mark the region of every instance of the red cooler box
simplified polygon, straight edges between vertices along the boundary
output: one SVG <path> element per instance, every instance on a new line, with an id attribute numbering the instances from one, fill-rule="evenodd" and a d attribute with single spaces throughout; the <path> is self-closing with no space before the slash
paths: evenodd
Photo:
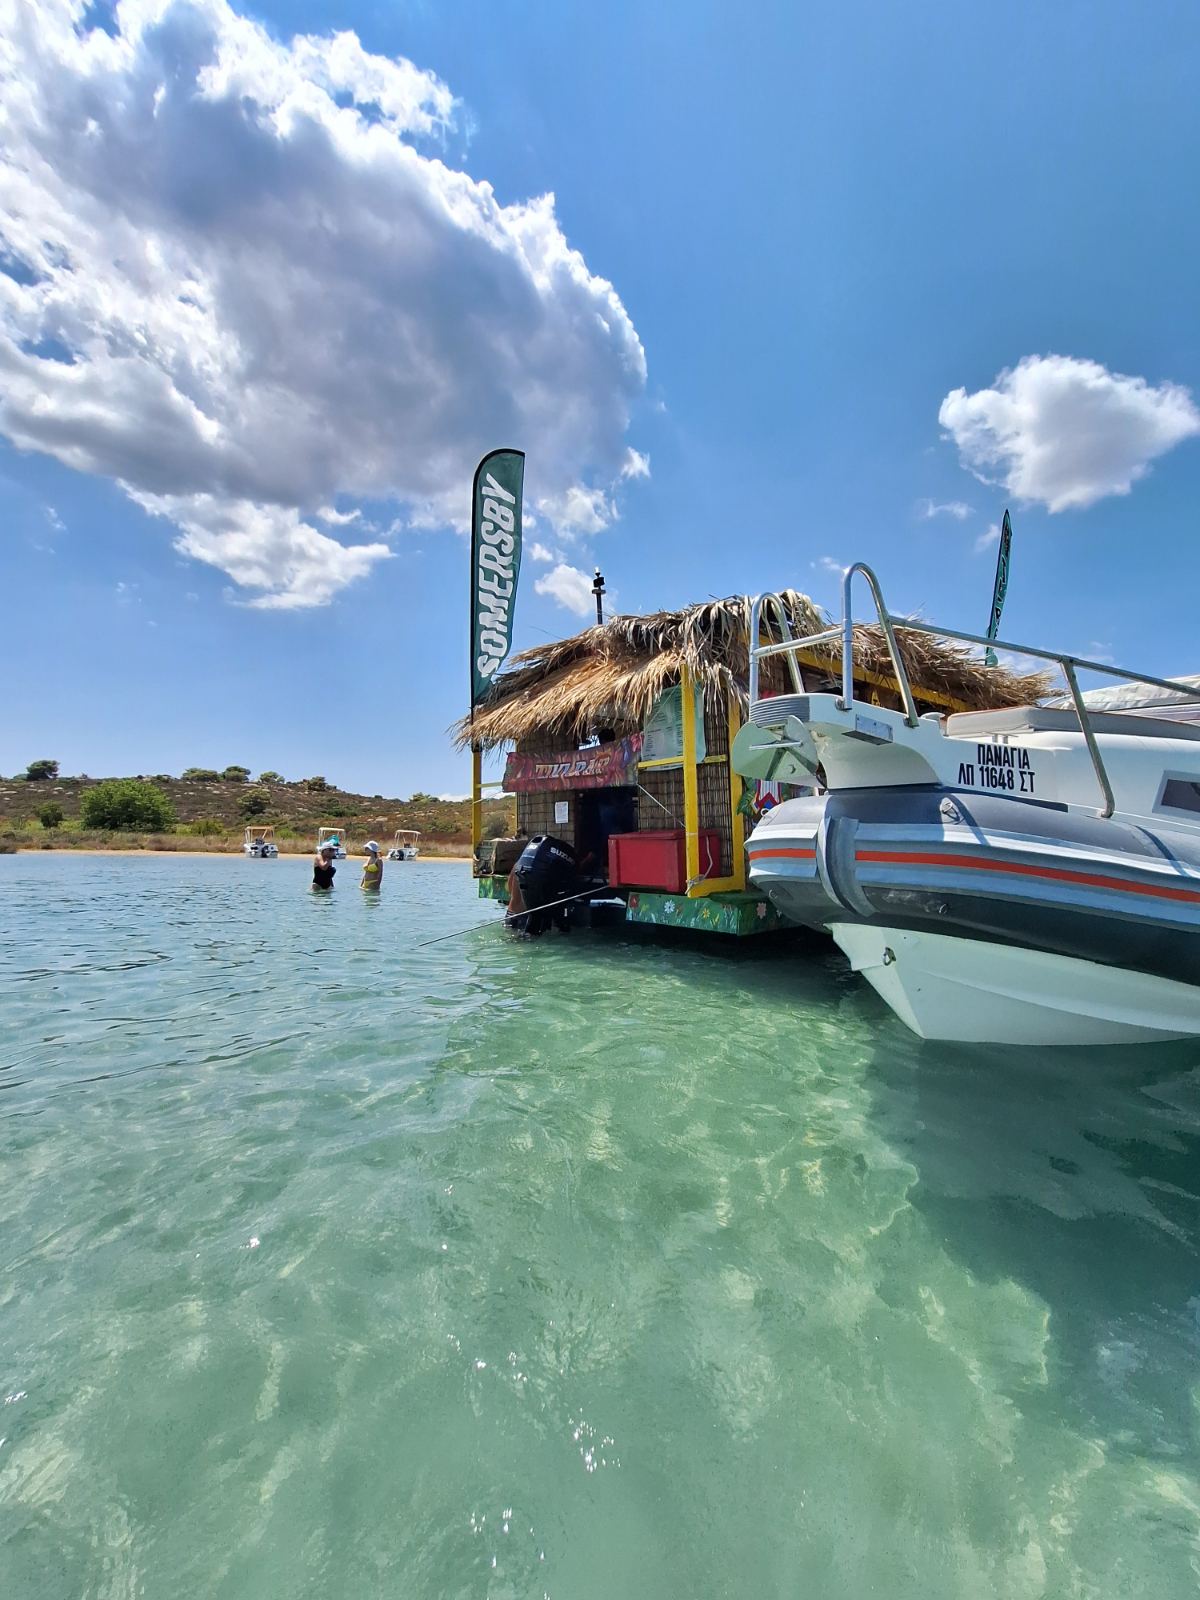
<path id="1" fill-rule="evenodd" d="M 609 882 L 613 885 L 663 890 L 683 894 L 687 881 L 685 858 L 685 832 L 681 829 L 643 831 L 610 836 L 608 847 Z M 698 837 L 700 877 L 720 876 L 720 842 L 717 830 L 701 830 Z"/>

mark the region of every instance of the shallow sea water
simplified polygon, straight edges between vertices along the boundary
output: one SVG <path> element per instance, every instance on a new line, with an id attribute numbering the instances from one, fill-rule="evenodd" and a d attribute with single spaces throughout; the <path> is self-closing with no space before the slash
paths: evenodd
<path id="1" fill-rule="evenodd" d="M 332 897 L 310 895 L 306 861 L 0 857 L 0 1588 L 7 1600 L 299 1597 L 796 1597 L 1194 1596 L 1200 1571 L 1200 1046 L 1047 1053 L 921 1046 L 828 951 L 648 943 L 599 933 L 514 944 L 495 926 L 424 949 L 420 941 L 486 918 L 464 865 L 389 864 L 380 902 L 364 901 L 350 860 Z"/>

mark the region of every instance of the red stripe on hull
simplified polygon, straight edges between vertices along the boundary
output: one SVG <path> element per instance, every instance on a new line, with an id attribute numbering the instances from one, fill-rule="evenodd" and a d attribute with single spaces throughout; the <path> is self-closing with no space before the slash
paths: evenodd
<path id="1" fill-rule="evenodd" d="M 856 860 L 885 864 L 942 866 L 1003 873 L 1151 896 L 1200 905 L 1200 892 L 1161 884 L 1136 884 L 1110 876 L 1060 868 L 943 852 L 860 850 L 856 852 Z"/>
<path id="2" fill-rule="evenodd" d="M 1167 899 L 1184 903 L 1200 905 L 1200 892 L 1164 884 L 1134 883 L 1107 875 L 1053 867 L 1006 861 L 988 857 L 941 852 L 895 851 L 861 849 L 856 852 L 857 861 L 881 864 L 939 866 L 1023 876 Z M 749 851 L 751 861 L 782 859 L 815 860 L 815 847 L 769 847 Z"/>

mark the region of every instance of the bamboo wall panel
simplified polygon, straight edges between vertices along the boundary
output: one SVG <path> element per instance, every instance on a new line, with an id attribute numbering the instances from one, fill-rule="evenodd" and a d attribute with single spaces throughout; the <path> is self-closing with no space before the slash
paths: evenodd
<path id="1" fill-rule="evenodd" d="M 518 830 L 531 837 L 540 834 L 552 834 L 574 845 L 576 841 L 577 810 L 574 795 L 568 791 L 517 794 Z M 564 800 L 570 803 L 569 820 L 568 824 L 556 824 L 554 820 L 555 803 Z"/>
<path id="2" fill-rule="evenodd" d="M 638 773 L 637 826 L 640 831 L 684 828 L 684 793 L 682 767 L 645 769 Z M 713 762 L 700 765 L 698 779 L 700 828 L 717 830 L 721 842 L 720 877 L 732 874 L 732 817 L 729 788 L 729 770 L 726 762 Z M 577 796 L 571 791 L 517 795 L 518 830 L 529 836 L 549 832 L 577 844 Z M 704 712 L 705 743 L 708 755 L 728 755 L 728 711 L 724 701 L 714 707 L 706 698 Z M 562 753 L 543 739 L 530 739 L 517 743 L 519 753 L 553 757 Z M 563 799 L 571 802 L 570 822 L 566 825 L 554 823 L 554 805 Z"/>

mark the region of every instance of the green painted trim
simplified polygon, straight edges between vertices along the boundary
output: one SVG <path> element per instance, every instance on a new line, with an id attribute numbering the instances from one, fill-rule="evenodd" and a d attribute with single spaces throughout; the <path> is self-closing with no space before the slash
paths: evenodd
<path id="1" fill-rule="evenodd" d="M 690 899 L 683 895 L 638 890 L 630 893 L 626 916 L 627 921 L 637 924 L 689 928 L 697 931 L 721 933 L 741 937 L 775 930 L 788 925 L 766 898 L 754 893 L 735 891 Z"/>
<path id="2" fill-rule="evenodd" d="M 750 891 L 729 891 L 692 899 L 682 894 L 633 889 L 629 895 L 625 920 L 634 924 L 682 928 L 741 937 L 778 930 L 789 925 L 766 898 Z M 508 904 L 507 877 L 484 876 L 477 879 L 479 898 Z"/>

